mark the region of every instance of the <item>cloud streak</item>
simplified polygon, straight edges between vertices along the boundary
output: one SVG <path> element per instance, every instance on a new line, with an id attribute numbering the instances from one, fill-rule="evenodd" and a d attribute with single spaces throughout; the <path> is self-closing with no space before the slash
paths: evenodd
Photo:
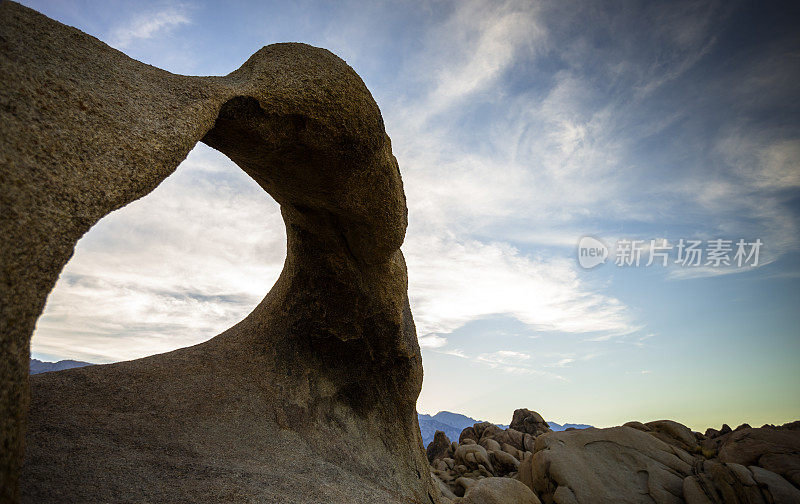
<path id="1" fill-rule="evenodd" d="M 183 3 L 158 10 L 137 14 L 127 22 L 116 27 L 109 32 L 108 36 L 109 44 L 120 49 L 127 49 L 135 42 L 139 40 L 145 40 L 164 35 L 177 27 L 191 23 L 187 8 Z"/>

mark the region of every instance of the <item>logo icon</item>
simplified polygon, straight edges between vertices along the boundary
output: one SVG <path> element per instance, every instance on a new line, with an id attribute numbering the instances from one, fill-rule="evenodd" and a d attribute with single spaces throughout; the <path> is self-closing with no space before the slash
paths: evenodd
<path id="1" fill-rule="evenodd" d="M 608 249 L 604 243 L 597 239 L 589 236 L 583 236 L 578 243 L 578 261 L 580 266 L 586 269 L 590 269 L 604 263 L 608 257 L 609 253 Z"/>

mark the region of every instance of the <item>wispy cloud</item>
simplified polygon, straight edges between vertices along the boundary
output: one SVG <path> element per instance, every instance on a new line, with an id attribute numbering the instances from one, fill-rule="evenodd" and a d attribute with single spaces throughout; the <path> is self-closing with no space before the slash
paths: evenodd
<path id="1" fill-rule="evenodd" d="M 404 248 L 410 274 L 409 291 L 418 331 L 421 335 L 450 333 L 470 321 L 496 314 L 509 314 L 538 330 L 572 333 L 606 332 L 621 333 L 632 331 L 635 326 L 625 306 L 615 298 L 598 293 L 580 280 L 571 261 L 564 259 L 537 259 L 523 256 L 514 248 L 501 243 L 487 244 L 476 241 L 464 241 L 428 235 L 410 235 Z"/>
<path id="2" fill-rule="evenodd" d="M 528 2 L 494 2 L 468 1 L 457 4 L 455 12 L 433 31 L 427 41 L 429 46 L 425 53 L 428 58 L 440 58 L 438 70 L 432 74 L 434 87 L 417 111 L 417 117 L 427 117 L 455 105 L 472 94 L 485 90 L 497 82 L 514 61 L 518 51 L 532 46 L 545 33 L 535 14 L 536 5 Z"/>
<path id="3" fill-rule="evenodd" d="M 557 361 L 558 362 L 551 364 L 545 366 L 547 367 L 566 367 L 575 362 L 575 359 L 571 358 L 564 358 Z"/>
<path id="4" fill-rule="evenodd" d="M 177 4 L 158 10 L 154 10 L 138 14 L 123 24 L 119 25 L 111 30 L 108 35 L 109 44 L 120 49 L 125 49 L 138 40 L 143 40 L 161 36 L 182 25 L 190 24 L 189 9 L 186 4 Z"/>
<path id="5" fill-rule="evenodd" d="M 464 359 L 468 359 L 469 357 L 465 352 L 459 349 L 454 349 L 450 350 L 443 350 L 439 352 L 441 353 L 457 357 Z"/>
<path id="6" fill-rule="evenodd" d="M 438 348 L 442 347 L 447 344 L 447 339 L 443 337 L 436 334 L 427 334 L 419 337 L 418 339 L 420 347 L 425 348 Z"/>
<path id="7" fill-rule="evenodd" d="M 641 348 L 645 346 L 645 341 L 655 337 L 656 335 L 652 333 L 650 333 L 645 335 L 638 338 L 634 343 L 634 345 Z"/>
<path id="8" fill-rule="evenodd" d="M 489 354 L 485 353 L 478 356 L 477 360 L 494 364 L 516 364 L 529 361 L 531 358 L 530 354 L 523 352 L 507 350 L 501 350 Z"/>
<path id="9" fill-rule="evenodd" d="M 506 373 L 524 375 L 534 375 L 562 381 L 569 381 L 565 378 L 557 374 L 550 372 L 541 370 L 529 364 L 531 358 L 530 354 L 523 352 L 508 350 L 501 350 L 491 353 L 484 353 L 477 356 L 475 360 L 478 362 L 484 363 L 493 368 L 497 368 Z"/>

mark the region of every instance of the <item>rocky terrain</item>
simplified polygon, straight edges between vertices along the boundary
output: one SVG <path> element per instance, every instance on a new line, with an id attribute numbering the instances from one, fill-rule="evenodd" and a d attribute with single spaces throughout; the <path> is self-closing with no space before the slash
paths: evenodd
<path id="1" fill-rule="evenodd" d="M 472 418 L 462 414 L 445 411 L 441 411 L 434 415 L 422 414 L 418 414 L 418 423 L 419 423 L 424 445 L 426 446 L 433 440 L 436 431 L 443 431 L 450 439 L 457 439 L 462 431 L 464 429 L 478 423 L 483 423 L 483 421 Z M 562 425 L 552 421 L 546 421 L 552 431 L 561 431 L 570 428 L 587 428 L 592 426 L 585 424 L 566 423 Z M 502 429 L 508 428 L 508 425 L 504 425 L 496 424 Z"/>
<path id="2" fill-rule="evenodd" d="M 506 430 L 485 421 L 463 429 L 457 440 L 451 440 L 440 430 L 425 450 L 432 473 L 446 503 L 531 503 L 560 504 L 665 503 L 707 504 L 726 503 L 759 504 L 800 502 L 800 422 L 755 428 L 745 424 L 733 429 L 725 425 L 719 430 L 709 429 L 704 433 L 695 432 L 675 421 L 631 422 L 619 427 L 575 429 L 554 432 L 538 413 L 525 409 L 515 410 L 510 426 Z"/>

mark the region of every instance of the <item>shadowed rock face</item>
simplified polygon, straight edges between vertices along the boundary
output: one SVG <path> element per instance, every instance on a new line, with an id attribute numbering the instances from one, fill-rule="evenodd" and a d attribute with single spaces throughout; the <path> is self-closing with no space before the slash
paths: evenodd
<path id="1" fill-rule="evenodd" d="M 262 48 L 240 68 L 226 77 L 184 77 L 137 62 L 91 37 L 7 0 L 0 5 L 0 203 L 0 318 L 2 449 L 0 456 L 0 500 L 34 502 L 200 501 L 204 502 L 438 502 L 438 490 L 431 482 L 414 410 L 422 379 L 421 359 L 408 303 L 406 269 L 400 249 L 406 226 L 406 207 L 400 174 L 377 106 L 357 74 L 331 52 L 301 44 L 278 44 Z M 225 153 L 280 203 L 289 239 L 284 270 L 268 295 L 244 321 L 203 344 L 138 360 L 33 376 L 28 390 L 29 341 L 38 315 L 78 239 L 103 216 L 150 192 L 175 169 L 199 140 Z"/>

